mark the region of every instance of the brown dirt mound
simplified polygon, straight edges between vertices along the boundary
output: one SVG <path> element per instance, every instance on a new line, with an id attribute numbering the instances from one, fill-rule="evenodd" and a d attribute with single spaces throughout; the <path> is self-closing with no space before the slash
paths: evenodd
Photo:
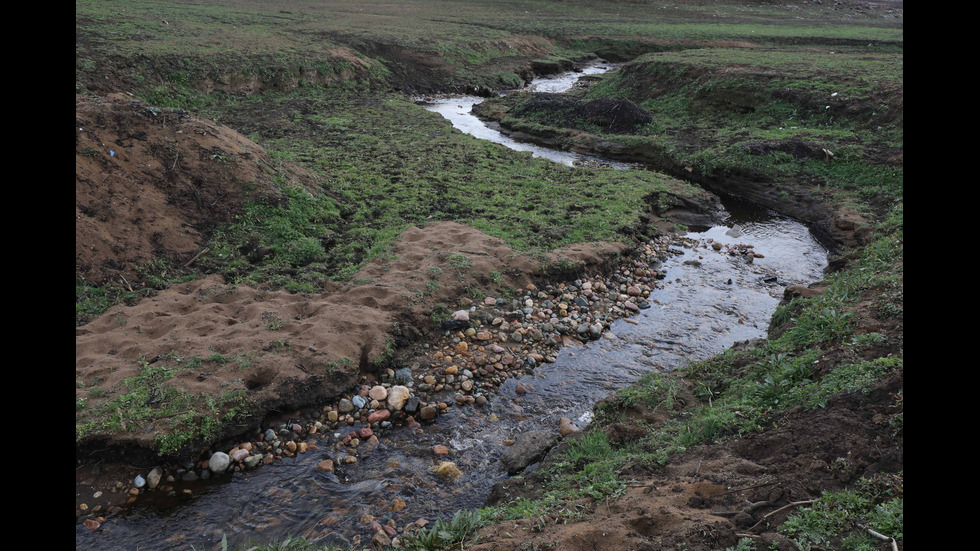
<path id="1" fill-rule="evenodd" d="M 135 426 L 89 431 L 83 441 L 133 444 L 148 448 L 157 436 L 175 428 L 169 413 L 151 411 L 163 407 L 168 388 L 203 403 L 211 396 L 223 408 L 222 397 L 243 393 L 255 407 L 253 418 L 223 429 L 225 437 L 256 424 L 268 410 L 287 410 L 329 400 L 367 376 L 372 378 L 397 346 L 417 338 L 435 324 L 430 318 L 433 308 L 451 309 L 470 289 L 521 287 L 541 274 L 549 259 L 534 259 L 514 253 L 503 241 L 457 223 L 434 223 L 422 228 L 410 228 L 392 246 L 391 255 L 370 263 L 354 276 L 357 286 L 324 282 L 321 295 L 301 295 L 234 286 L 215 275 L 166 289 L 134 305 L 116 307 L 76 330 L 76 402 L 89 405 L 78 410 L 76 425 L 88 423 L 108 401 L 126 393 L 128 383 L 150 365 L 164 367 L 177 374 L 159 384 L 143 405 L 150 408 L 149 418 Z M 273 161 L 265 151 L 236 132 L 182 111 L 154 109 L 128 97 L 76 98 L 76 278 L 94 284 L 119 283 L 139 286 L 139 266 L 157 259 L 185 262 L 200 251 L 214 227 L 230 222 L 248 199 L 280 204 L 286 200 L 274 180 L 281 179 L 312 189 L 318 186 L 314 176 L 298 167 Z M 555 252 L 549 260 L 575 266 L 596 265 L 625 249 L 619 244 L 584 244 Z"/>
<path id="2" fill-rule="evenodd" d="M 399 344 L 416 339 L 436 325 L 428 316 L 437 305 L 452 307 L 471 287 L 491 284 L 498 272 L 501 289 L 524 286 L 543 271 L 540 261 L 516 253 L 502 241 L 467 226 L 444 222 L 407 230 L 392 247 L 392 256 L 371 262 L 353 277 L 363 285 L 329 284 L 326 292 L 312 296 L 228 285 L 215 276 L 172 287 L 133 306 L 115 308 L 76 331 L 76 401 L 116 396 L 126 388 L 125 380 L 140 376 L 144 361 L 154 360 L 179 373 L 165 384 L 195 396 L 218 396 L 242 391 L 257 407 L 258 417 L 247 423 L 254 426 L 268 410 L 287 411 L 332 399 L 363 379 L 377 379 L 381 366 Z M 117 432 L 93 432 L 86 440 L 151 446 L 156 436 L 170 429 L 170 419 L 163 417 Z M 621 244 L 580 244 L 551 254 L 550 261 L 593 267 L 625 249 Z M 94 406 L 78 412 L 75 424 L 85 424 Z M 226 428 L 231 432 L 245 432 L 245 425 Z"/>
<path id="3" fill-rule="evenodd" d="M 316 177 L 298 167 L 272 160 L 259 146 L 233 130 L 178 110 L 153 108 L 131 98 L 119 95 L 106 98 L 76 97 L 76 278 L 92 284 L 121 283 L 121 277 L 138 286 L 137 267 L 159 257 L 184 263 L 197 253 L 215 225 L 228 223 L 247 199 L 279 204 L 285 199 L 273 180 L 280 176 L 297 185 L 314 187 Z"/>

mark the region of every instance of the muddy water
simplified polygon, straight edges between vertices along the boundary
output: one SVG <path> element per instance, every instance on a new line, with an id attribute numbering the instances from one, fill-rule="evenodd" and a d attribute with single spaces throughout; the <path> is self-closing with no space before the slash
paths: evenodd
<path id="1" fill-rule="evenodd" d="M 803 225 L 747 203 L 725 199 L 731 218 L 723 225 L 688 234 L 688 242 L 672 247 L 676 254 L 665 265 L 667 277 L 651 296 L 652 306 L 628 321 L 615 322 L 608 338 L 562 349 L 557 362 L 543 365 L 521 379 L 509 379 L 484 408 L 457 407 L 421 429 L 398 428 L 385 434 L 373 449 L 360 448 L 357 464 L 338 467 L 336 475 L 315 469 L 320 460 L 334 457 L 334 444 L 342 437 L 340 433 L 313 438 L 315 450 L 277 464 L 224 478 L 222 483 L 195 488 L 196 499 L 166 508 L 140 507 L 107 521 L 95 534 L 80 526 L 76 530 L 76 549 L 220 549 L 223 536 L 231 547 L 270 542 L 298 534 L 327 543 L 370 545 L 369 519 L 393 520 L 399 529 L 420 518 L 449 517 L 458 509 L 480 507 L 493 484 L 507 476 L 499 463 L 505 440 L 531 429 L 555 429 L 561 415 L 586 424 L 596 401 L 652 370 L 666 370 L 716 354 L 737 341 L 764 336 L 769 319 L 786 285 L 818 280 L 827 261 L 826 252 Z M 429 471 L 439 460 L 431 451 L 437 443 L 446 446 L 462 474 L 452 481 Z M 707 240 L 749 244 L 764 257 L 751 261 L 712 250 Z M 530 389 L 524 396 L 514 392 L 517 382 Z"/>

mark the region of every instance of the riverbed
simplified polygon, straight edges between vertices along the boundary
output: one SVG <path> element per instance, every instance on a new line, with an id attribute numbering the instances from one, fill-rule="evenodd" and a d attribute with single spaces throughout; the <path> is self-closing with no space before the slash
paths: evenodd
<path id="1" fill-rule="evenodd" d="M 562 348 L 554 363 L 542 364 L 523 377 L 508 379 L 483 407 L 456 407 L 420 428 L 401 427 L 389 430 L 374 447 L 361 447 L 357 463 L 329 472 L 316 468 L 325 457 L 334 457 L 334 446 L 343 433 L 319 435 L 309 440 L 316 448 L 273 465 L 193 485 L 194 500 L 171 499 L 166 504 L 147 502 L 109 520 L 95 533 L 81 526 L 76 529 L 76 549 L 218 549 L 224 538 L 231 548 L 275 541 L 295 534 L 329 543 L 370 545 L 372 520 L 382 525 L 392 521 L 399 529 L 421 518 L 429 524 L 460 509 L 481 507 L 494 483 L 508 477 L 499 461 L 508 440 L 527 430 L 556 430 L 558 417 L 567 417 L 585 427 L 595 402 L 652 370 L 669 370 L 717 354 L 736 342 L 765 336 L 770 318 L 786 286 L 819 280 L 828 254 L 803 224 L 741 200 L 722 198 L 729 216 L 723 225 L 693 230 L 670 246 L 672 254 L 663 267 L 666 275 L 649 299 L 650 306 L 629 319 L 615 322 L 603 338 Z M 479 98 L 446 98 L 446 112 L 426 105 L 457 123 L 465 119 L 471 133 L 484 133 L 464 105 Z M 559 155 L 528 144 L 506 143 L 507 136 L 489 127 L 492 141 L 571 165 L 582 160 L 581 155 Z M 462 474 L 449 480 L 429 470 L 439 460 L 453 461 Z M 727 254 L 710 246 L 714 243 L 749 246 L 758 255 Z M 581 72 L 560 76 L 567 82 L 594 69 Z M 434 456 L 435 446 L 445 446 L 448 456 Z M 531 85 L 550 86 L 555 82 L 540 81 Z"/>

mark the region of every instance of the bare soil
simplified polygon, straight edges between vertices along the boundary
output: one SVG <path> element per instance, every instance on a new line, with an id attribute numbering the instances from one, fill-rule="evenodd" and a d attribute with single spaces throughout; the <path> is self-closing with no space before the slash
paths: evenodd
<path id="1" fill-rule="evenodd" d="M 138 375 L 143 362 L 217 356 L 248 359 L 248 364 L 215 365 L 207 362 L 167 382 L 198 396 L 242 389 L 258 407 L 257 415 L 227 429 L 230 434 L 256 428 L 267 411 L 283 411 L 328 400 L 347 390 L 364 377 L 376 377 L 379 362 L 397 345 L 416 340 L 435 325 L 429 316 L 435 304 L 456 304 L 468 283 L 445 269 L 450 255 L 466 257 L 466 277 L 491 282 L 491 272 L 499 272 L 501 287 L 520 288 L 533 280 L 550 261 L 579 267 L 601 265 L 626 247 L 616 243 L 580 244 L 556 251 L 543 260 L 518 254 L 500 240 L 458 223 L 441 222 L 407 230 L 394 244 L 390 258 L 369 263 L 351 279 L 364 285 L 323 282 L 324 292 L 313 295 L 264 290 L 230 284 L 218 276 L 205 277 L 156 292 L 134 305 L 116 307 L 76 330 L 76 399 L 88 398 L 94 384 L 103 389 L 121 389 L 125 379 Z M 276 203 L 284 200 L 272 177 L 281 176 L 299 185 L 313 185 L 316 177 L 295 165 L 273 162 L 258 146 L 231 129 L 182 113 L 158 112 L 133 99 L 76 99 L 76 279 L 94 283 L 118 283 L 137 288 L 145 285 L 138 267 L 161 257 L 186 262 L 202 251 L 213 227 L 230 221 L 248 198 Z M 81 443 L 89 448 L 125 444 L 147 448 L 168 427 L 164 418 L 135 432 L 99 433 Z"/>

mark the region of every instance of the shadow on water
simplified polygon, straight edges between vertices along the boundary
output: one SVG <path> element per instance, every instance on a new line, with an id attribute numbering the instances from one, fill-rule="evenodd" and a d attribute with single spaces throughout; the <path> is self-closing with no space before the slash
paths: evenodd
<path id="1" fill-rule="evenodd" d="M 718 353 L 738 341 L 765 336 L 770 318 L 786 286 L 819 280 L 828 255 L 803 224 L 743 201 L 724 199 L 730 216 L 724 225 L 693 231 L 671 248 L 675 254 L 665 263 L 666 277 L 650 297 L 651 307 L 631 318 L 635 324 L 620 319 L 603 339 L 562 347 L 556 363 L 544 364 L 522 378 L 509 378 L 484 408 L 456 407 L 423 428 L 397 428 L 387 432 L 373 448 L 361 443 L 356 464 L 337 463 L 335 474 L 316 468 L 320 460 L 338 459 L 335 444 L 349 431 L 312 437 L 313 450 L 275 465 L 233 475 L 202 490 L 195 499 L 166 510 L 138 508 L 108 521 L 94 534 L 82 526 L 76 528 L 77 549 L 219 549 L 224 536 L 232 549 L 298 535 L 335 545 L 371 542 L 370 520 L 383 524 L 393 521 L 400 528 L 419 519 L 449 518 L 456 510 L 481 507 L 493 484 L 507 476 L 498 461 L 507 440 L 527 430 L 557 429 L 559 416 L 586 424 L 597 401 L 652 370 L 668 370 Z M 448 480 L 430 471 L 441 460 L 453 460 L 462 474 Z M 740 245 L 749 245 L 762 256 L 749 262 L 745 256 L 726 252 Z M 434 456 L 434 445 L 447 446 L 449 456 Z M 521 396 L 514 390 L 519 382 L 529 391 Z M 719 251 L 711 247 L 714 242 L 725 245 Z"/>

